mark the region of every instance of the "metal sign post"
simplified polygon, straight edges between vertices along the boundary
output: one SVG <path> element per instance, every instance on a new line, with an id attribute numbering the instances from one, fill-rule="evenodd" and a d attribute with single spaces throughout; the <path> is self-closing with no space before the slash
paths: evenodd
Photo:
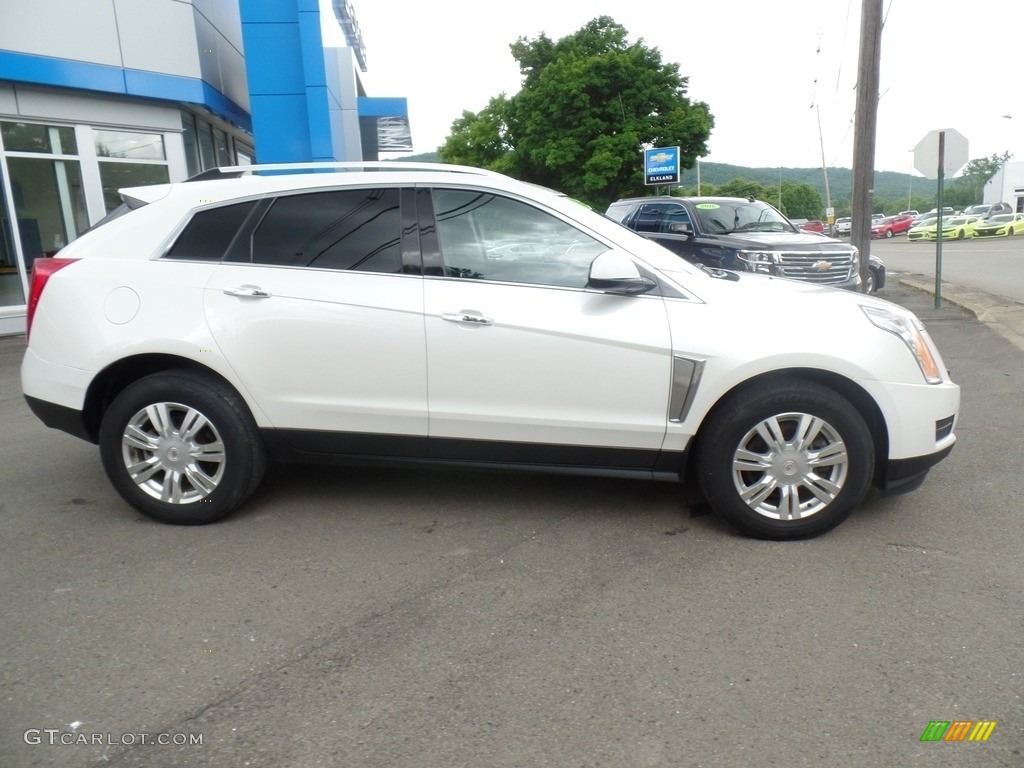
<path id="1" fill-rule="evenodd" d="M 935 292 L 934 308 L 939 309 L 942 303 L 941 292 L 942 249 L 943 195 L 944 173 L 945 138 L 945 131 L 940 131 L 938 139 L 937 201 L 936 247 Z"/>
<path id="2" fill-rule="evenodd" d="M 914 167 L 928 179 L 937 178 L 936 262 L 935 293 L 935 308 L 941 308 L 941 268 L 942 246 L 943 196 L 944 174 L 954 175 L 968 162 L 968 140 L 954 128 L 929 132 L 915 147 L 914 152 Z M 938 157 L 937 165 L 935 161 L 936 152 Z"/>

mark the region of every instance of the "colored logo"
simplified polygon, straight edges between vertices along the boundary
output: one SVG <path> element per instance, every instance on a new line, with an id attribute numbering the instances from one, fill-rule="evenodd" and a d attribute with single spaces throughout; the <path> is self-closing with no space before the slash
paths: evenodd
<path id="1" fill-rule="evenodd" d="M 648 161 L 657 164 L 665 163 L 671 160 L 674 160 L 674 154 L 666 152 L 660 152 L 648 156 Z"/>
<path id="2" fill-rule="evenodd" d="M 983 742 L 987 741 L 991 735 L 998 722 L 983 720 L 981 721 L 930 721 L 920 738 L 920 742 L 955 741 L 960 742 L 964 741 Z"/>

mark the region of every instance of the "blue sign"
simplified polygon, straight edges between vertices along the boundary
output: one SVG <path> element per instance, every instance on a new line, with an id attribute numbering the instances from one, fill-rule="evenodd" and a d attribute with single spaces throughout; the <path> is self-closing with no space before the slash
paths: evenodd
<path id="1" fill-rule="evenodd" d="M 680 155 L 679 146 L 648 149 L 644 150 L 645 185 L 678 184 L 680 176 Z"/>

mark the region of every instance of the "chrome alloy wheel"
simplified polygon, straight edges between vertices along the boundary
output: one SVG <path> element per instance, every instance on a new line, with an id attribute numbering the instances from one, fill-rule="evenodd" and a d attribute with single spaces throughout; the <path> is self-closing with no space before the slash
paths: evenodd
<path id="1" fill-rule="evenodd" d="M 122 456 L 129 476 L 138 487 L 151 497 L 170 504 L 188 504 L 204 500 L 217 488 L 223 477 L 226 463 L 224 443 L 218 430 L 208 418 L 194 408 L 174 402 L 160 402 L 149 405 L 135 413 L 125 426 L 122 437 Z"/>
<path id="2" fill-rule="evenodd" d="M 803 413 L 783 413 L 764 419 L 744 435 L 734 453 L 732 464 L 733 483 L 742 500 L 752 510 L 763 516 L 777 520 L 796 520 L 806 518 L 820 511 L 833 502 L 842 489 L 849 470 L 849 458 L 846 445 L 835 428 L 821 418 Z"/>

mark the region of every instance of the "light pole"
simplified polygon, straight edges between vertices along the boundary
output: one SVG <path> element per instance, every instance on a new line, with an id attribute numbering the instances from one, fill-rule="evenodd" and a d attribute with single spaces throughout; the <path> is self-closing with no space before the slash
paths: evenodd
<path id="1" fill-rule="evenodd" d="M 911 172 L 909 179 L 908 190 L 908 199 L 907 210 L 912 210 L 912 193 L 913 173 Z M 908 152 L 913 153 L 915 149 L 911 148 Z M 912 170 L 913 172 L 913 156 L 912 158 Z"/>
<path id="2" fill-rule="evenodd" d="M 1000 166 L 999 173 L 1000 179 L 998 199 L 992 202 L 1004 202 L 1005 190 L 1005 170 L 1008 159 L 1009 148 L 1004 150 L 1003 161 Z M 1012 115 L 1002 115 L 1001 118 L 1012 121 Z M 1016 211 L 1016 201 L 1013 206 Z M 982 190 L 984 197 L 984 186 Z"/>

